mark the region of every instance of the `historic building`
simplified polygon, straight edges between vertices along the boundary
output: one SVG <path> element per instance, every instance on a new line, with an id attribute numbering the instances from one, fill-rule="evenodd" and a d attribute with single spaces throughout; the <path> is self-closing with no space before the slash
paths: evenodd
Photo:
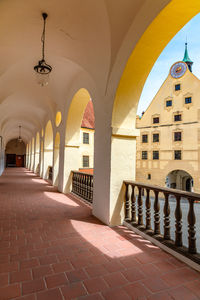
<path id="1" fill-rule="evenodd" d="M 199 174 L 200 168 L 200 104 L 199 100 L 200 96 L 200 81 L 192 72 L 192 62 L 189 57 L 186 42 L 184 57 L 182 61 L 174 63 L 170 69 L 169 74 L 157 93 L 149 106 L 141 118 L 137 116 L 136 125 L 140 131 L 140 135 L 137 139 L 137 154 L 136 181 L 190 191 L 200 192 L 200 178 Z"/>

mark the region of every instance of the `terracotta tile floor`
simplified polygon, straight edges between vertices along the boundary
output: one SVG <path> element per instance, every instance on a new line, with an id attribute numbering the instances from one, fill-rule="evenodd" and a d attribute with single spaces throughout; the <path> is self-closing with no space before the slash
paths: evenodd
<path id="1" fill-rule="evenodd" d="M 166 300 L 170 299 L 191 300 L 200 299 L 200 274 L 196 272 L 150 243 L 122 226 L 111 228 L 104 225 L 91 215 L 91 209 L 72 196 L 59 193 L 46 182 L 25 169 L 11 169 L 6 170 L 0 180 L 0 299 L 49 300 L 74 299 L 103 300 L 134 299 L 140 300 L 149 299 Z"/>

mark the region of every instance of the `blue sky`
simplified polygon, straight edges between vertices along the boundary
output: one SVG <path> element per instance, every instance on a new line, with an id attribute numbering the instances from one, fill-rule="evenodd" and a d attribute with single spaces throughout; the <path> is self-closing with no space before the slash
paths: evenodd
<path id="1" fill-rule="evenodd" d="M 140 115 L 142 111 L 145 111 L 155 95 L 168 75 L 171 66 L 174 62 L 179 61 L 183 59 L 186 38 L 187 36 L 188 47 L 188 51 L 190 59 L 194 62 L 193 65 L 193 73 L 200 79 L 200 14 L 198 14 L 179 31 L 176 35 L 165 48 L 154 65 L 148 77 L 143 89 L 140 99 L 137 113 Z"/>

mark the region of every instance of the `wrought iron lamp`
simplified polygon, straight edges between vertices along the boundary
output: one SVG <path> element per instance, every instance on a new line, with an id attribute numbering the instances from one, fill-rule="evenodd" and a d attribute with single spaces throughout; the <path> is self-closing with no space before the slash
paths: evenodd
<path id="1" fill-rule="evenodd" d="M 42 36 L 41 35 L 42 49 L 42 58 L 34 68 L 34 69 L 36 73 L 37 79 L 37 83 L 42 86 L 44 86 L 48 85 L 49 81 L 49 73 L 52 71 L 52 67 L 46 63 L 45 58 L 45 35 L 46 25 L 47 13 L 42 13 L 43 20 L 44 20 Z"/>
<path id="2" fill-rule="evenodd" d="M 19 127 L 19 135 L 18 140 L 21 144 L 22 141 L 21 134 L 21 124 Z"/>

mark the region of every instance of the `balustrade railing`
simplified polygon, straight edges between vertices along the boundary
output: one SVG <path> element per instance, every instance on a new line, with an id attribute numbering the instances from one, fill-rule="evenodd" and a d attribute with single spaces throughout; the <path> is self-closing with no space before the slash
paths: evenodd
<path id="1" fill-rule="evenodd" d="M 196 230 L 195 225 L 196 221 L 196 217 L 200 218 L 200 215 L 195 216 L 194 204 L 200 206 L 200 194 L 189 192 L 181 191 L 173 189 L 150 185 L 129 181 L 124 181 L 126 190 L 125 195 L 125 221 L 129 223 L 134 227 L 137 227 L 137 229 L 144 232 L 169 247 L 189 257 L 200 264 L 200 254 L 197 253 L 196 240 Z M 188 246 L 183 245 L 182 236 L 183 238 L 182 225 L 182 201 L 187 204 L 187 220 L 185 217 L 184 221 L 187 222 L 187 232 L 184 232 L 184 237 L 187 233 L 188 242 Z M 163 203 L 163 212 L 160 211 L 161 198 Z M 173 203 L 174 217 L 170 212 Z M 174 234 L 174 240 L 171 239 L 172 231 Z M 161 220 L 163 224 L 163 228 L 162 229 L 160 223 Z M 163 219 L 160 219 L 161 213 Z M 163 233 L 161 235 L 161 228 Z M 199 232 L 200 228 L 198 228 Z M 184 210 L 185 212 L 185 205 Z"/>
<path id="2" fill-rule="evenodd" d="M 85 200 L 91 203 L 92 203 L 93 199 L 93 175 L 76 171 L 72 171 L 72 192 L 76 194 Z"/>

